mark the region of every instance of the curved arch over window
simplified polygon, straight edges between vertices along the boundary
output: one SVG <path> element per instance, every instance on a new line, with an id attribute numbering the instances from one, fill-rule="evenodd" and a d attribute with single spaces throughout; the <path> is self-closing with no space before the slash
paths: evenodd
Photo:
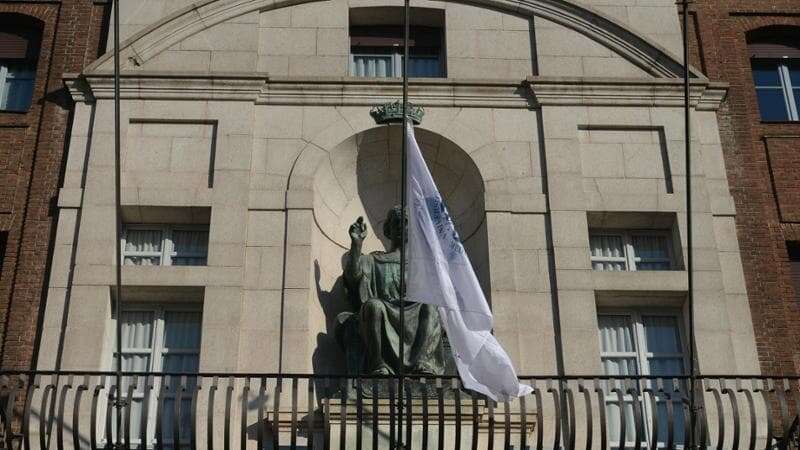
<path id="1" fill-rule="evenodd" d="M 774 26 L 751 31 L 747 36 L 748 48 L 761 117 L 763 121 L 772 122 L 779 121 L 800 121 L 800 41 L 800 27 Z"/>
<path id="2" fill-rule="evenodd" d="M 35 75 L 39 54 L 43 24 L 37 19 L 24 15 L 12 13 L 0 14 L 0 111 L 27 111 L 31 103 L 35 79 Z"/>

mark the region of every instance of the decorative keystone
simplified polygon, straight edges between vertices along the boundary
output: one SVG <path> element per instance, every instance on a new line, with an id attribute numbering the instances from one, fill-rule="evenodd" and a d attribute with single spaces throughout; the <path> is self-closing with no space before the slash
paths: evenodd
<path id="1" fill-rule="evenodd" d="M 403 119 L 403 110 L 401 101 L 394 101 L 396 102 L 375 106 L 370 110 L 370 114 L 376 122 L 378 124 L 402 123 Z M 407 111 L 407 115 L 414 125 L 419 125 L 424 115 L 424 108 L 408 103 Z"/>

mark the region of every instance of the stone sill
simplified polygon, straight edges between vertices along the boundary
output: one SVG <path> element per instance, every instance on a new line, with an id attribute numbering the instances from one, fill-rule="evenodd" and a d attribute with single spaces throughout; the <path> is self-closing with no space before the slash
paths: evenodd
<path id="1" fill-rule="evenodd" d="M 201 287 L 208 285 L 209 275 L 209 266 L 122 266 L 122 286 L 187 286 Z M 115 266 L 109 265 L 84 265 L 75 265 L 74 285 L 92 285 L 113 286 L 115 282 Z"/>
<path id="2" fill-rule="evenodd" d="M 208 282 L 208 266 L 122 266 L 122 280 L 124 285 L 147 286 L 205 286 Z"/>
<path id="3" fill-rule="evenodd" d="M 684 293 L 688 291 L 687 271 L 683 270 L 672 270 L 670 271 L 653 271 L 619 272 L 592 271 L 592 275 L 593 287 L 595 291 L 629 291 L 633 292 L 636 291 L 674 293 Z"/>
<path id="4" fill-rule="evenodd" d="M 121 194 L 121 204 L 124 206 L 158 206 L 181 207 L 189 206 L 204 207 L 211 207 L 212 199 L 213 188 L 168 189 L 139 187 L 123 187 Z"/>

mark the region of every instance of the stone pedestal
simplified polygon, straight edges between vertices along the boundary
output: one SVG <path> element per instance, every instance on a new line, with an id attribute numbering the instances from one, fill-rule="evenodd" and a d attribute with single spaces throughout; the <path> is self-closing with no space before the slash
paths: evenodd
<path id="1" fill-rule="evenodd" d="M 467 396 L 460 396 L 460 402 L 454 398 L 436 399 L 412 398 L 411 404 L 404 403 L 401 431 L 398 427 L 397 403 L 392 404 L 388 398 L 362 399 L 360 406 L 357 400 L 326 399 L 312 416 L 304 412 L 297 412 L 295 441 L 298 448 L 319 449 L 372 449 L 375 444 L 380 449 L 392 449 L 399 439 L 406 443 L 406 448 L 423 448 L 424 442 L 429 449 L 439 448 L 439 441 L 443 440 L 445 448 L 454 448 L 456 440 L 460 442 L 460 448 L 475 448 L 472 443 L 477 442 L 477 448 L 490 448 L 490 442 L 497 448 L 508 448 L 507 444 L 519 449 L 524 433 L 527 446 L 535 442 L 536 413 L 531 410 L 526 411 L 524 421 L 517 404 L 506 412 L 502 404 L 495 406 L 488 405 L 483 399 L 473 399 Z M 282 411 L 279 417 L 278 430 L 281 448 L 292 440 L 292 411 Z M 265 427 L 265 448 L 271 448 L 274 428 L 269 420 Z M 411 424 L 410 435 L 408 429 L 409 419 Z"/>

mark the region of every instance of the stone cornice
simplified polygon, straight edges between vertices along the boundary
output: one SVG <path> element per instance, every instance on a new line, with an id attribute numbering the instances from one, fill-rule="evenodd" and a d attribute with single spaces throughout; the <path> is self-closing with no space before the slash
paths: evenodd
<path id="1" fill-rule="evenodd" d="M 188 100 L 192 99 L 213 100 L 254 100 L 268 80 L 267 74 L 193 74 L 162 72 L 147 73 L 125 74 L 121 75 L 120 96 L 124 99 L 153 99 L 166 100 L 171 99 Z M 94 99 L 112 99 L 114 94 L 113 73 L 101 73 L 94 75 L 65 74 L 64 81 L 75 101 L 90 101 Z"/>
<path id="2" fill-rule="evenodd" d="M 529 77 L 526 81 L 535 103 L 540 105 L 611 106 L 662 106 L 669 107 L 682 106 L 684 102 L 684 85 L 680 79 L 641 79 L 595 78 L 543 77 Z M 690 89 L 690 105 L 699 110 L 717 110 L 727 94 L 727 83 L 711 82 L 705 79 L 691 80 Z"/>
<path id="3" fill-rule="evenodd" d="M 344 77 L 271 77 L 264 74 L 222 74 L 184 75 L 172 73 L 139 73 L 122 75 L 120 93 L 123 99 L 237 100 L 251 101 L 257 104 L 336 106 L 371 106 L 397 100 L 402 94 L 402 83 L 397 79 L 371 79 Z M 410 88 L 411 101 L 421 106 L 488 107 L 523 108 L 529 106 L 530 100 L 521 82 L 516 80 L 469 80 L 431 79 L 413 81 Z M 113 74 L 103 73 L 94 75 L 67 74 L 64 80 L 74 100 L 83 102 L 113 98 Z"/>
<path id="4" fill-rule="evenodd" d="M 264 88 L 256 102 L 260 104 L 305 105 L 371 105 L 380 104 L 396 100 L 402 96 L 402 84 L 399 79 L 319 78 L 272 77 Z M 409 88 L 409 100 L 416 105 L 428 107 L 479 107 L 524 108 L 531 106 L 530 99 L 519 80 L 469 80 L 427 79 L 411 81 Z"/>
<path id="5" fill-rule="evenodd" d="M 666 79 L 574 78 L 567 77 L 530 77 L 525 80 L 474 80 L 424 79 L 412 80 L 410 87 L 410 102 L 425 107 L 466 107 L 533 108 L 540 106 L 654 106 L 674 107 L 683 105 L 683 85 L 680 80 Z M 141 73 L 126 73 L 121 78 L 121 95 L 122 99 L 228 100 L 251 101 L 257 104 L 324 106 L 371 106 L 396 100 L 402 93 L 402 85 L 399 79 L 370 79 L 346 77 L 271 77 L 266 74 L 239 73 L 215 74 Z M 108 73 L 87 75 L 66 74 L 64 81 L 75 101 L 84 102 L 113 98 L 113 76 Z M 698 110 L 716 110 L 727 93 L 727 85 L 701 79 L 691 81 L 690 104 Z"/>
<path id="6" fill-rule="evenodd" d="M 84 77 L 79 74 L 69 73 L 65 73 L 63 77 L 63 81 L 73 101 L 80 103 L 91 103 L 95 100 L 91 88 Z"/>

